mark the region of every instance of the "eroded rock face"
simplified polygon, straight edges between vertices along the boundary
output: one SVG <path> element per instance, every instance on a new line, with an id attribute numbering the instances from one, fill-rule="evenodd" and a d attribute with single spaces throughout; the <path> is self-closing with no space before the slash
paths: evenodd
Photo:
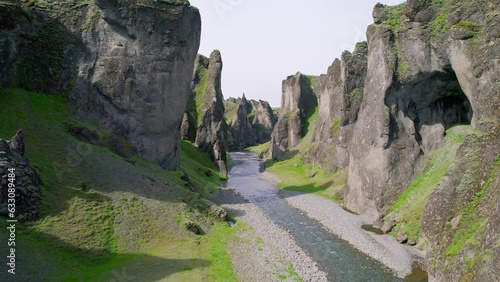
<path id="1" fill-rule="evenodd" d="M 346 51 L 342 54 L 341 60 L 336 59 L 329 68 L 327 74 L 321 76 L 318 94 L 318 102 L 319 112 L 315 130 L 314 140 L 315 146 L 313 146 L 312 155 L 310 160 L 313 165 L 318 164 L 322 167 L 331 171 L 346 167 L 349 162 L 349 155 L 347 147 L 351 136 L 353 126 L 356 121 L 363 96 L 364 84 L 367 68 L 367 57 L 368 49 L 366 41 L 357 44 L 353 53 Z"/>
<path id="2" fill-rule="evenodd" d="M 425 208 L 422 224 L 424 233 L 430 244 L 430 250 L 427 255 L 429 272 L 436 281 L 493 281 L 500 276 L 500 248 L 498 244 L 500 229 L 500 218 L 498 214 L 500 210 L 500 146 L 500 126 L 480 134 L 474 133 L 469 135 L 457 152 L 455 161 L 432 194 Z"/>
<path id="3" fill-rule="evenodd" d="M 315 85 L 311 85 L 311 78 L 303 75 L 298 72 L 295 76 L 290 76 L 282 82 L 282 99 L 278 122 L 276 124 L 271 137 L 270 154 L 272 159 L 281 159 L 287 150 L 298 145 L 301 138 L 305 135 L 304 128 L 307 119 L 313 114 L 317 104 L 317 99 L 314 92 Z"/>
<path id="4" fill-rule="evenodd" d="M 10 26 L 0 26 L 0 59 L 2 63 L 0 69 L 0 81 L 3 86 L 17 85 L 30 90 L 49 94 L 70 92 L 70 103 L 81 120 L 97 120 L 103 128 L 128 141 L 133 151 L 149 161 L 168 169 L 176 169 L 180 160 L 180 126 L 188 95 L 195 57 L 199 46 L 201 23 L 199 12 L 187 2 L 179 1 L 174 4 L 151 0 L 96 0 L 74 7 L 73 1 L 47 1 L 42 4 L 35 2 L 24 12 L 19 8 L 9 8 L 5 15 L 15 20 Z M 68 11 L 60 16 L 60 10 Z"/>
<path id="5" fill-rule="evenodd" d="M 270 141 L 272 131 L 278 119 L 267 101 L 247 100 L 243 93 L 243 97 L 238 99 L 230 98 L 224 102 L 228 105 L 229 109 L 226 109 L 226 119 L 231 121 L 229 127 L 229 135 L 230 133 L 228 144 L 230 150 L 240 150 L 252 146 L 265 143 Z M 235 113 L 231 112 L 231 108 L 234 108 Z"/>
<path id="6" fill-rule="evenodd" d="M 491 5 L 483 3 L 484 7 L 463 7 L 459 4 L 453 5 L 453 10 L 462 9 L 462 14 L 451 13 L 461 18 L 447 30 L 431 31 L 416 19 L 421 11 L 426 11 L 426 6 L 413 1 L 409 4 L 419 6 L 405 11 L 405 6 L 391 7 L 376 7 L 374 12 L 376 24 L 368 27 L 368 68 L 364 91 L 364 97 L 349 147 L 349 175 L 346 187 L 345 198 L 346 207 L 356 212 L 369 214 L 376 218 L 388 208 L 416 176 L 423 172 L 422 157 L 443 145 L 444 130 L 455 124 L 470 123 L 477 129 L 487 129 L 500 121 L 493 108 L 499 108 L 498 86 L 494 81 L 498 74 L 498 43 L 493 43 L 493 38 L 498 35 L 498 28 L 494 29 L 479 11 L 492 9 Z M 391 16 L 399 11 L 405 17 L 404 11 L 412 16 L 395 27 L 388 22 Z M 470 25 L 457 23 L 465 21 L 477 21 L 483 24 L 484 35 L 467 29 Z M 476 46 L 472 40 L 454 36 L 465 29 L 473 33 L 482 44 Z M 432 14 L 438 14 L 439 10 L 433 10 Z"/>
<path id="7" fill-rule="evenodd" d="M 0 140 L 0 215 L 8 217 L 10 212 L 8 206 L 9 193 L 9 189 L 14 190 L 15 208 L 15 219 L 31 221 L 38 219 L 40 215 L 41 194 L 40 179 L 34 170 L 30 166 L 28 158 L 24 157 L 24 152 L 25 148 L 24 141 L 25 137 L 21 129 L 10 141 Z M 11 172 L 9 169 L 14 169 L 14 182 L 9 181 Z M 15 184 L 15 187 L 9 187 L 9 183 Z"/>
<path id="8" fill-rule="evenodd" d="M 349 159 L 348 176 L 344 198 L 347 209 L 377 218 L 384 215 L 417 176 L 421 175 L 426 166 L 425 158 L 444 144 L 445 131 L 456 124 L 470 124 L 476 131 L 468 135 L 465 142 L 458 150 L 455 160 L 428 200 L 422 219 L 424 235 L 421 239 L 429 244 L 427 268 L 433 281 L 489 281 L 500 275 L 498 237 L 498 218 L 495 214 L 499 207 L 498 146 L 500 115 L 494 109 L 500 108 L 498 77 L 500 73 L 498 54 L 500 53 L 498 15 L 499 3 L 480 1 L 471 6 L 464 3 L 443 1 L 442 6 L 437 2 L 416 0 L 394 7 L 377 5 L 374 10 L 375 24 L 368 27 L 368 65 L 362 104 L 348 144 Z"/>
<path id="9" fill-rule="evenodd" d="M 77 106 L 79 115 L 83 118 L 94 117 L 99 118 L 103 127 L 118 135 L 126 138 L 140 155 L 150 162 L 156 163 L 167 169 L 176 169 L 180 161 L 180 128 L 193 70 L 193 63 L 198 50 L 201 24 L 199 13 L 195 8 L 182 6 L 174 7 L 173 11 L 161 9 L 162 5 L 151 2 L 151 8 L 139 5 L 133 1 L 127 4 L 112 0 L 99 0 L 95 2 L 100 9 L 102 17 L 95 26 L 95 34 L 85 37 L 90 54 L 85 57 L 84 63 L 80 64 L 78 79 L 71 95 L 73 103 Z"/>
<path id="10" fill-rule="evenodd" d="M 252 110 L 253 108 L 252 104 L 246 100 L 245 95 L 243 95 L 242 99 L 240 99 L 237 105 L 236 115 L 233 119 L 229 128 L 230 133 L 232 138 L 232 142 L 230 148 L 232 150 L 241 150 L 247 147 L 253 146 L 257 145 L 257 139 L 253 128 L 248 116 L 249 114 L 249 109 Z"/>
<path id="11" fill-rule="evenodd" d="M 227 127 L 224 116 L 225 111 L 223 102 L 224 100 L 221 88 L 221 76 L 223 64 L 220 52 L 216 49 L 210 56 L 208 64 L 208 72 L 206 82 L 206 87 L 204 91 L 202 99 L 203 103 L 203 108 L 202 112 L 197 130 L 195 143 L 203 152 L 208 152 L 214 162 L 223 174 L 227 174 L 226 151 L 227 153 L 226 138 Z"/>

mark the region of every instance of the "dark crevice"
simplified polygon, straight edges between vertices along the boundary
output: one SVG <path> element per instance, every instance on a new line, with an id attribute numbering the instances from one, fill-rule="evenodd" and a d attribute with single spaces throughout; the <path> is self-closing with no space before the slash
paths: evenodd
<path id="1" fill-rule="evenodd" d="M 415 76 L 413 80 L 402 84 L 396 80 L 394 86 L 386 97 L 385 102 L 386 106 L 391 109 L 390 118 L 388 147 L 398 138 L 397 133 L 402 125 L 401 121 L 398 117 L 398 113 L 402 112 L 404 116 L 412 120 L 414 124 L 415 130 L 414 139 L 421 145 L 428 134 L 440 134 L 444 137 L 444 131 L 457 124 L 470 124 L 473 116 L 473 110 L 470 102 L 462 90 L 455 73 L 449 65 L 441 71 L 436 71 L 429 73 L 422 73 Z M 426 133 L 423 127 L 428 127 Z M 443 127 L 434 127 L 439 124 Z"/>

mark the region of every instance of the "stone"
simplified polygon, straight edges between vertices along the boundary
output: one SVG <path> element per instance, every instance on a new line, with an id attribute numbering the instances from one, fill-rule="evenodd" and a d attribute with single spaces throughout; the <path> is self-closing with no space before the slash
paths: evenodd
<path id="1" fill-rule="evenodd" d="M 84 127 L 76 126 L 71 126 L 68 130 L 71 135 L 72 135 L 79 140 L 85 142 L 95 145 L 100 145 L 101 141 L 98 133 L 96 130 L 90 129 Z"/>
<path id="2" fill-rule="evenodd" d="M 201 228 L 196 224 L 190 221 L 186 222 L 185 221 L 184 225 L 186 229 L 187 230 L 197 235 L 201 235 L 202 233 Z"/>
<path id="3" fill-rule="evenodd" d="M 16 135 L 12 138 L 10 142 L 0 139 L 0 215 L 8 217 L 10 213 L 8 209 L 9 189 L 8 185 L 11 171 L 8 169 L 15 169 L 14 174 L 14 183 L 16 187 L 15 192 L 16 205 L 15 214 L 15 219 L 22 221 L 34 221 L 39 219 L 41 211 L 41 200 L 42 196 L 41 187 L 41 181 L 38 175 L 30 165 L 28 158 L 22 155 L 25 149 L 23 131 L 19 130 Z"/>
<path id="4" fill-rule="evenodd" d="M 459 224 L 462 217 L 461 213 L 460 215 L 459 215 L 455 217 L 451 220 L 451 225 L 452 229 L 456 230 L 457 229 Z"/>
<path id="5" fill-rule="evenodd" d="M 374 7 L 372 14 L 373 19 L 375 24 L 380 24 L 384 21 L 386 16 L 386 12 L 385 8 L 386 6 L 380 3 L 377 3 Z"/>
<path id="6" fill-rule="evenodd" d="M 14 137 L 8 142 L 10 149 L 13 150 L 17 151 L 21 156 L 24 156 L 25 150 L 25 137 L 24 132 L 21 128 L 20 130 L 18 130 Z"/>
<path id="7" fill-rule="evenodd" d="M 383 233 L 386 234 L 392 231 L 393 227 L 396 225 L 394 220 L 386 220 L 380 228 Z"/>
<path id="8" fill-rule="evenodd" d="M 408 241 L 408 237 L 405 231 L 398 231 L 396 235 L 396 239 L 399 243 L 403 244 L 407 242 Z"/>
<path id="9" fill-rule="evenodd" d="M 232 98 L 226 99 L 225 104 L 226 109 L 225 118 L 229 123 L 228 146 L 231 151 L 243 150 L 244 148 L 268 142 L 271 138 L 271 134 L 277 121 L 277 117 L 267 101 L 259 100 L 247 100 L 244 93 L 242 98 Z"/>
<path id="10" fill-rule="evenodd" d="M 202 100 L 203 104 L 202 111 L 196 134 L 195 145 L 201 150 L 208 153 L 214 163 L 219 169 L 222 174 L 227 175 L 227 162 L 226 158 L 227 146 L 226 142 L 227 138 L 227 125 L 224 116 L 225 110 L 223 102 L 224 100 L 221 88 L 221 77 L 223 65 L 221 54 L 219 50 L 214 50 L 211 54 L 207 64 L 203 57 L 199 56 L 200 64 L 206 65 L 208 73 L 206 80 L 206 87 L 204 90 Z"/>
<path id="11" fill-rule="evenodd" d="M 271 137 L 270 154 L 272 159 L 278 159 L 283 156 L 285 151 L 298 145 L 303 136 L 304 138 L 306 121 L 314 112 L 317 105 L 317 99 L 314 91 L 317 89 L 317 77 L 309 77 L 298 72 L 296 75 L 287 77 L 282 83 L 282 98 L 280 111 L 278 120 L 273 130 Z"/>

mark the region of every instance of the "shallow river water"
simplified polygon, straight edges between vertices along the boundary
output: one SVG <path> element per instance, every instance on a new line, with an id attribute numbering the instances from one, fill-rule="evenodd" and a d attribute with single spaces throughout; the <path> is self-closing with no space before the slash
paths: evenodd
<path id="1" fill-rule="evenodd" d="M 318 268 L 327 273 L 329 281 L 426 281 L 412 278 L 402 279 L 395 277 L 389 269 L 377 261 L 360 252 L 344 241 L 329 232 L 318 222 L 308 217 L 298 210 L 288 205 L 285 200 L 278 195 L 278 188 L 270 183 L 262 180 L 258 177 L 262 169 L 262 165 L 258 160 L 256 154 L 248 153 L 231 153 L 232 164 L 229 173 L 229 179 L 226 185 L 234 190 L 248 201 L 259 207 L 271 220 L 291 234 L 299 247 L 303 249 L 317 264 Z"/>

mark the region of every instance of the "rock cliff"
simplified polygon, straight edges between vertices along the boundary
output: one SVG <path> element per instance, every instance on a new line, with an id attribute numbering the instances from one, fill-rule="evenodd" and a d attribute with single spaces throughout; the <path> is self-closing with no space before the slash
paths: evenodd
<path id="1" fill-rule="evenodd" d="M 328 69 L 327 74 L 320 77 L 320 83 L 318 93 L 318 107 L 319 111 L 313 140 L 314 144 L 310 161 L 313 165 L 317 164 L 326 169 L 332 171 L 337 169 L 346 167 L 349 163 L 348 142 L 350 140 L 353 127 L 357 119 L 358 112 L 363 98 L 364 82 L 366 76 L 368 47 L 366 42 L 362 42 L 357 44 L 353 53 L 346 51 L 343 53 L 341 59 L 336 59 Z"/>
<path id="2" fill-rule="evenodd" d="M 227 153 L 226 138 L 227 127 L 224 116 L 225 111 L 223 102 L 224 100 L 221 88 L 221 77 L 223 65 L 220 51 L 216 50 L 211 53 L 209 60 L 199 55 L 197 62 L 197 73 L 193 79 L 196 96 L 195 100 L 199 103 L 199 119 L 196 133 L 195 144 L 203 151 L 208 153 L 214 162 L 223 174 L 227 174 L 226 151 Z M 201 84 L 196 86 L 197 83 Z"/>
<path id="3" fill-rule="evenodd" d="M 429 244 L 428 268 L 431 278 L 440 281 L 486 281 L 498 276 L 500 269 L 496 263 L 499 257 L 498 245 L 493 244 L 499 239 L 491 232 L 498 232 L 498 221 L 491 212 L 498 206 L 498 197 L 493 196 L 498 186 L 498 149 L 491 145 L 498 142 L 500 116 L 494 111 L 500 107 L 498 78 L 500 74 L 498 53 L 500 54 L 498 16 L 499 3 L 484 1 L 469 2 L 439 1 L 409 1 L 398 6 L 390 7 L 379 4 L 374 9 L 374 24 L 368 27 L 368 66 L 361 106 L 348 148 L 350 154 L 348 176 L 345 192 L 345 204 L 348 209 L 375 217 L 398 214 L 397 205 L 406 202 L 406 209 L 414 209 L 416 214 L 399 217 L 396 228 L 400 231 L 408 232 L 421 245 Z M 460 124 L 470 124 L 474 132 L 469 134 L 448 167 L 443 163 L 445 174 L 434 188 L 432 177 L 438 177 L 428 160 L 435 151 L 446 145 L 444 140 L 450 128 Z M 422 197 L 409 202 L 405 197 Z M 424 192 L 429 186 L 432 193 Z M 420 181 L 427 181 L 427 185 L 421 185 Z M 422 204 L 426 208 L 422 215 Z"/>
<path id="4" fill-rule="evenodd" d="M 229 127 L 229 133 L 231 134 L 231 138 L 230 150 L 241 150 L 247 147 L 253 146 L 257 145 L 257 140 L 256 135 L 253 129 L 251 121 L 249 119 L 249 115 L 251 112 L 253 107 L 251 103 L 247 101 L 247 100 L 244 94 L 243 96 L 238 102 L 235 116 L 233 118 Z"/>
<path id="5" fill-rule="evenodd" d="M 271 137 L 271 142 L 269 151 L 272 159 L 281 159 L 287 150 L 298 145 L 301 139 L 305 134 L 308 127 L 307 123 L 309 118 L 313 115 L 318 103 L 314 91 L 317 87 L 316 83 L 317 79 L 313 77 L 309 77 L 297 72 L 295 76 L 290 76 L 282 82 L 282 100 L 279 114 L 279 118 L 273 130 Z"/>
<path id="6" fill-rule="evenodd" d="M 313 143 L 298 146 L 302 160 L 331 171 L 344 167 L 348 170 L 343 200 L 347 209 L 370 217 L 387 231 L 393 230 L 399 240 L 427 251 L 427 267 L 432 281 L 492 281 L 499 277 L 500 249 L 498 245 L 499 221 L 495 214 L 499 207 L 499 168 L 500 154 L 498 146 L 500 115 L 499 62 L 500 46 L 499 3 L 490 1 L 412 0 L 397 6 L 376 5 L 373 12 L 374 23 L 367 28 L 367 43 L 358 43 L 353 53 L 346 52 L 331 65 L 327 74 L 321 76 L 317 97 L 319 106 Z M 280 119 L 273 132 L 271 152 L 274 159 L 282 158 L 284 152 L 298 144 L 303 119 L 297 114 L 302 110 L 298 100 L 300 89 L 297 75 L 284 82 Z"/>
<path id="7" fill-rule="evenodd" d="M 70 93 L 70 103 L 81 120 L 96 120 L 106 130 L 119 137 L 125 138 L 134 152 L 146 159 L 167 169 L 176 169 L 180 160 L 180 125 L 187 98 L 194 60 L 199 46 L 201 23 L 199 12 L 186 1 L 122 0 L 89 0 L 78 3 L 71 1 L 26 1 L 22 8 L 9 5 L 9 9 L 2 9 L 2 15 L 14 20 L 2 27 L 0 44 L 2 67 L 0 71 L 0 80 L 3 86 L 16 86 L 51 94 Z"/>
<path id="8" fill-rule="evenodd" d="M 270 141 L 273 128 L 277 121 L 277 117 L 267 101 L 246 100 L 245 93 L 243 97 L 238 99 L 230 98 L 225 101 L 226 109 L 225 117 L 229 124 L 229 130 L 228 143 L 230 150 L 241 150 L 247 147 L 265 143 Z"/>
<path id="9" fill-rule="evenodd" d="M 38 219 L 40 215 L 41 197 L 40 179 L 34 170 L 30 166 L 28 158 L 24 156 L 25 149 L 24 134 L 20 129 L 15 136 L 10 141 L 0 140 L 0 215 L 8 217 L 11 212 L 15 215 L 15 219 L 32 221 Z M 14 210 L 10 209 L 7 204 L 12 204 L 8 199 L 16 199 Z M 9 170 L 14 168 L 14 172 Z"/>
<path id="10" fill-rule="evenodd" d="M 499 106 L 498 95 L 498 86 L 494 81 L 498 74 L 498 45 L 491 40 L 499 34 L 494 22 L 489 22 L 483 14 L 492 8 L 485 2 L 472 7 L 439 0 L 429 8 L 418 1 L 409 1 L 408 3 L 393 7 L 377 5 L 374 11 L 375 23 L 368 28 L 368 68 L 363 100 L 350 145 L 349 175 L 346 192 L 346 207 L 360 213 L 369 213 L 376 216 L 384 211 L 423 169 L 422 158 L 443 144 L 445 130 L 456 124 L 471 123 L 474 128 L 485 130 L 498 122 L 498 116 L 492 109 Z"/>

